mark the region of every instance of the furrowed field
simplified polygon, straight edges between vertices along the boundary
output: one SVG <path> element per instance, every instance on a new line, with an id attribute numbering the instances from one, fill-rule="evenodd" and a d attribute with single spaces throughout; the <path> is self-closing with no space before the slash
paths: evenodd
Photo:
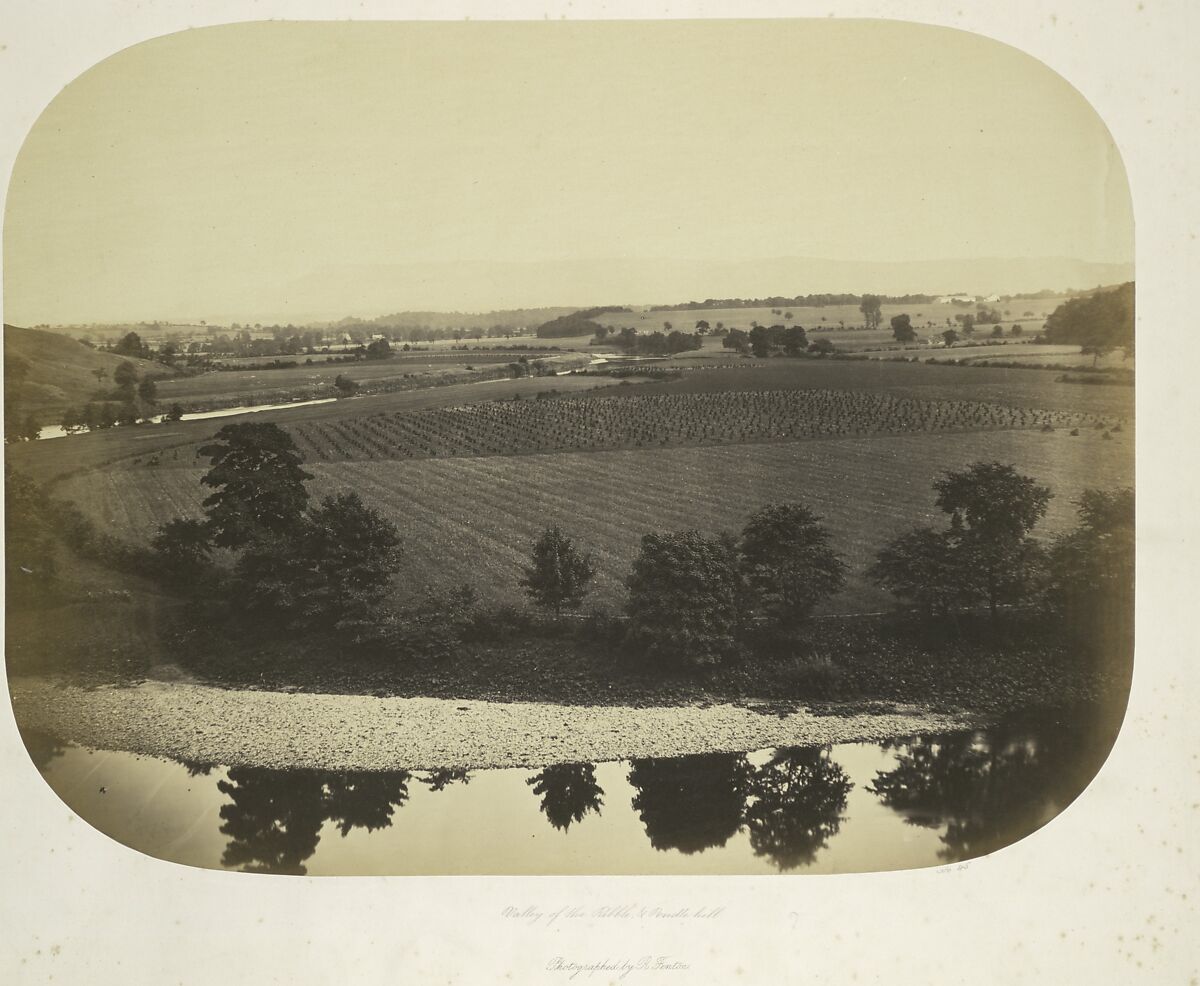
<path id="1" fill-rule="evenodd" d="M 546 525 L 557 524 L 595 555 L 598 573 L 594 604 L 619 605 L 623 581 L 643 533 L 678 529 L 739 530 L 750 511 L 767 502 L 801 499 L 824 518 L 853 571 L 848 588 L 825 608 L 825 612 L 863 612 L 886 608 L 890 599 L 866 583 L 861 573 L 881 543 L 917 523 L 941 523 L 930 484 L 942 472 L 985 458 L 1010 463 L 1052 487 L 1056 495 L 1038 533 L 1044 536 L 1074 525 L 1074 499 L 1083 488 L 1129 486 L 1133 480 L 1132 439 L 1128 431 L 1104 441 L 1095 429 L 1079 433 L 1004 430 L 969 434 L 905 435 L 701 447 L 537 455 L 308 463 L 314 495 L 353 489 L 397 524 L 404 538 L 405 560 L 398 583 L 400 594 L 416 592 L 427 582 L 466 582 L 476 587 L 484 600 L 520 603 L 518 580 L 532 541 Z M 147 541 L 158 524 L 178 516 L 198 516 L 206 489 L 199 484 L 203 467 L 164 464 L 104 470 L 66 480 L 56 490 L 79 503 L 107 529 L 131 540 Z"/>
<path id="2" fill-rule="evenodd" d="M 999 429 L 1106 429 L 1123 427 L 1119 418 L 1088 414 L 1045 411 L 966 401 L 927 401 L 875 393 L 827 390 L 780 390 L 776 391 L 695 393 L 598 398 L 584 401 L 497 402 L 412 413 L 383 413 L 328 423 L 314 422 L 291 428 L 298 445 L 308 459 L 348 460 L 503 454 L 697 444 L 735 444 L 779 439 Z"/>

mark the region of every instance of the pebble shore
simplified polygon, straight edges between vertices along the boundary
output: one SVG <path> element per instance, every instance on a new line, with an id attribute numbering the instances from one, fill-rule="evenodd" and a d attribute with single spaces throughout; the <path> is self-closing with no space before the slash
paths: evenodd
<path id="1" fill-rule="evenodd" d="M 150 681 L 130 687 L 107 686 L 89 689 L 31 676 L 9 680 L 17 723 L 86 746 L 224 765 L 339 770 L 425 770 L 445 768 L 537 767 L 562 762 L 593 762 L 723 751 L 740 752 L 768 747 L 882 740 L 925 732 L 949 731 L 971 724 L 963 717 L 906 706 L 881 714 L 815 715 L 802 709 L 784 713 L 727 705 L 675 707 L 567 706 L 542 703 L 505 703 L 429 698 L 397 698 L 221 689 L 192 683 Z"/>

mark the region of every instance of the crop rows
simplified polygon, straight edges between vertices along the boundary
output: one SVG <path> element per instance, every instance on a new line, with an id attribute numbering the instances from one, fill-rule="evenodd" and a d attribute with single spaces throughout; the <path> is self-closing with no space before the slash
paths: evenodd
<path id="1" fill-rule="evenodd" d="M 1056 494 L 1038 535 L 1064 530 L 1076 522 L 1073 501 L 1084 486 L 1112 487 L 1132 484 L 1131 442 L 1127 433 L 1105 442 L 1098 435 L 1002 431 L 988 434 L 856 438 L 817 442 L 555 454 L 539 456 L 307 464 L 316 477 L 310 485 L 313 496 L 351 489 L 381 511 L 400 529 L 405 553 L 397 589 L 413 593 L 429 582 L 467 582 L 492 602 L 522 602 L 518 581 L 532 542 L 544 527 L 555 523 L 594 555 L 598 577 L 592 602 L 619 606 L 623 583 L 643 533 L 679 529 L 738 530 L 752 510 L 774 500 L 801 500 L 822 517 L 853 571 L 847 590 L 830 602 L 831 612 L 885 609 L 889 599 L 862 580 L 861 573 L 881 544 L 910 525 L 943 522 L 933 503 L 932 479 L 981 458 L 1006 462 L 1050 485 Z M 131 540 L 145 541 L 168 515 L 200 516 L 202 468 L 166 466 L 91 474 L 64 481 L 60 493 L 77 501 L 108 530 Z"/>
<path id="2" fill-rule="evenodd" d="M 962 400 L 926 400 L 866 392 L 814 389 L 677 394 L 573 400 L 495 402 L 409 413 L 400 412 L 371 414 L 334 422 L 310 421 L 290 428 L 298 444 L 309 460 L 322 461 L 504 455 L 541 452 L 689 445 L 733 444 L 784 439 L 847 437 L 864 435 L 1017 429 L 1111 428 L 1118 421 L 1089 413 L 1042 410 Z"/>

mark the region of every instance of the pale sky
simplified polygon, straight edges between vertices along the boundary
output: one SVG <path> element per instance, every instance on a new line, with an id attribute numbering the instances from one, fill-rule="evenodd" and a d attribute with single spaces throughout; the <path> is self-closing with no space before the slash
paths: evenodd
<path id="1" fill-rule="evenodd" d="M 16 161 L 4 224 L 4 319 L 15 324 L 161 319 L 267 321 L 379 314 L 406 309 L 484 310 L 491 307 L 680 301 L 711 296 L 849 291 L 988 291 L 983 284 L 935 283 L 928 261 L 1058 258 L 1128 266 L 1132 261 L 1132 219 L 1124 169 L 1106 129 L 1085 100 L 1050 69 L 1016 50 L 971 34 L 901 23 L 797 20 L 792 22 L 250 24 L 196 30 L 157 39 L 115 54 L 66 87 L 39 119 Z M 1067 286 L 1052 263 L 1036 283 L 1011 285 L 998 261 L 993 291 Z M 862 262 L 829 268 L 799 258 Z M 961 279 L 962 265 L 946 264 L 944 280 Z"/>

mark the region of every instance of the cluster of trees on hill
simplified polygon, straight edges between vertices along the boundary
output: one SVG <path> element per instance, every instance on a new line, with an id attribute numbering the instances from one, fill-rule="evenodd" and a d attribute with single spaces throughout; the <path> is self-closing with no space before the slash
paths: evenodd
<path id="1" fill-rule="evenodd" d="M 664 356 L 686 351 L 697 350 L 702 347 L 702 336 L 698 333 L 689 333 L 673 330 L 666 332 L 639 333 L 636 329 L 629 327 L 623 328 L 617 332 L 612 332 L 606 327 L 598 326 L 590 344 L 610 346 L 632 355 Z"/>
<path id="2" fill-rule="evenodd" d="M 722 346 L 743 355 L 752 355 L 758 358 L 766 358 L 777 355 L 796 357 L 807 354 L 826 355 L 835 352 L 836 348 L 832 342 L 823 338 L 809 342 L 805 329 L 801 326 L 776 324 L 771 326 L 755 325 L 751 330 L 731 329 L 723 335 Z"/>
<path id="3" fill-rule="evenodd" d="M 119 425 L 131 425 L 152 418 L 157 412 L 157 386 L 153 379 L 142 376 L 134 362 L 122 361 L 112 374 L 113 388 L 98 390 L 89 402 L 81 407 L 71 406 L 64 411 L 61 421 L 62 429 L 69 434 L 84 431 L 102 430 Z M 184 411 L 180 405 L 174 404 L 165 412 L 167 420 L 179 420 Z M 97 381 L 102 381 L 107 374 L 102 370 L 96 370 Z"/>
<path id="4" fill-rule="evenodd" d="M 1134 350 L 1134 323 L 1135 287 L 1132 281 L 1114 289 L 1068 300 L 1058 307 L 1047 319 L 1042 337 L 1046 343 L 1065 343 L 1081 345 L 1083 352 L 1098 358 L 1119 348 L 1131 356 Z"/>
<path id="5" fill-rule="evenodd" d="M 538 338 L 565 338 L 570 337 L 593 336 L 604 328 L 580 311 L 553 319 L 538 326 L 535 333 Z"/>

